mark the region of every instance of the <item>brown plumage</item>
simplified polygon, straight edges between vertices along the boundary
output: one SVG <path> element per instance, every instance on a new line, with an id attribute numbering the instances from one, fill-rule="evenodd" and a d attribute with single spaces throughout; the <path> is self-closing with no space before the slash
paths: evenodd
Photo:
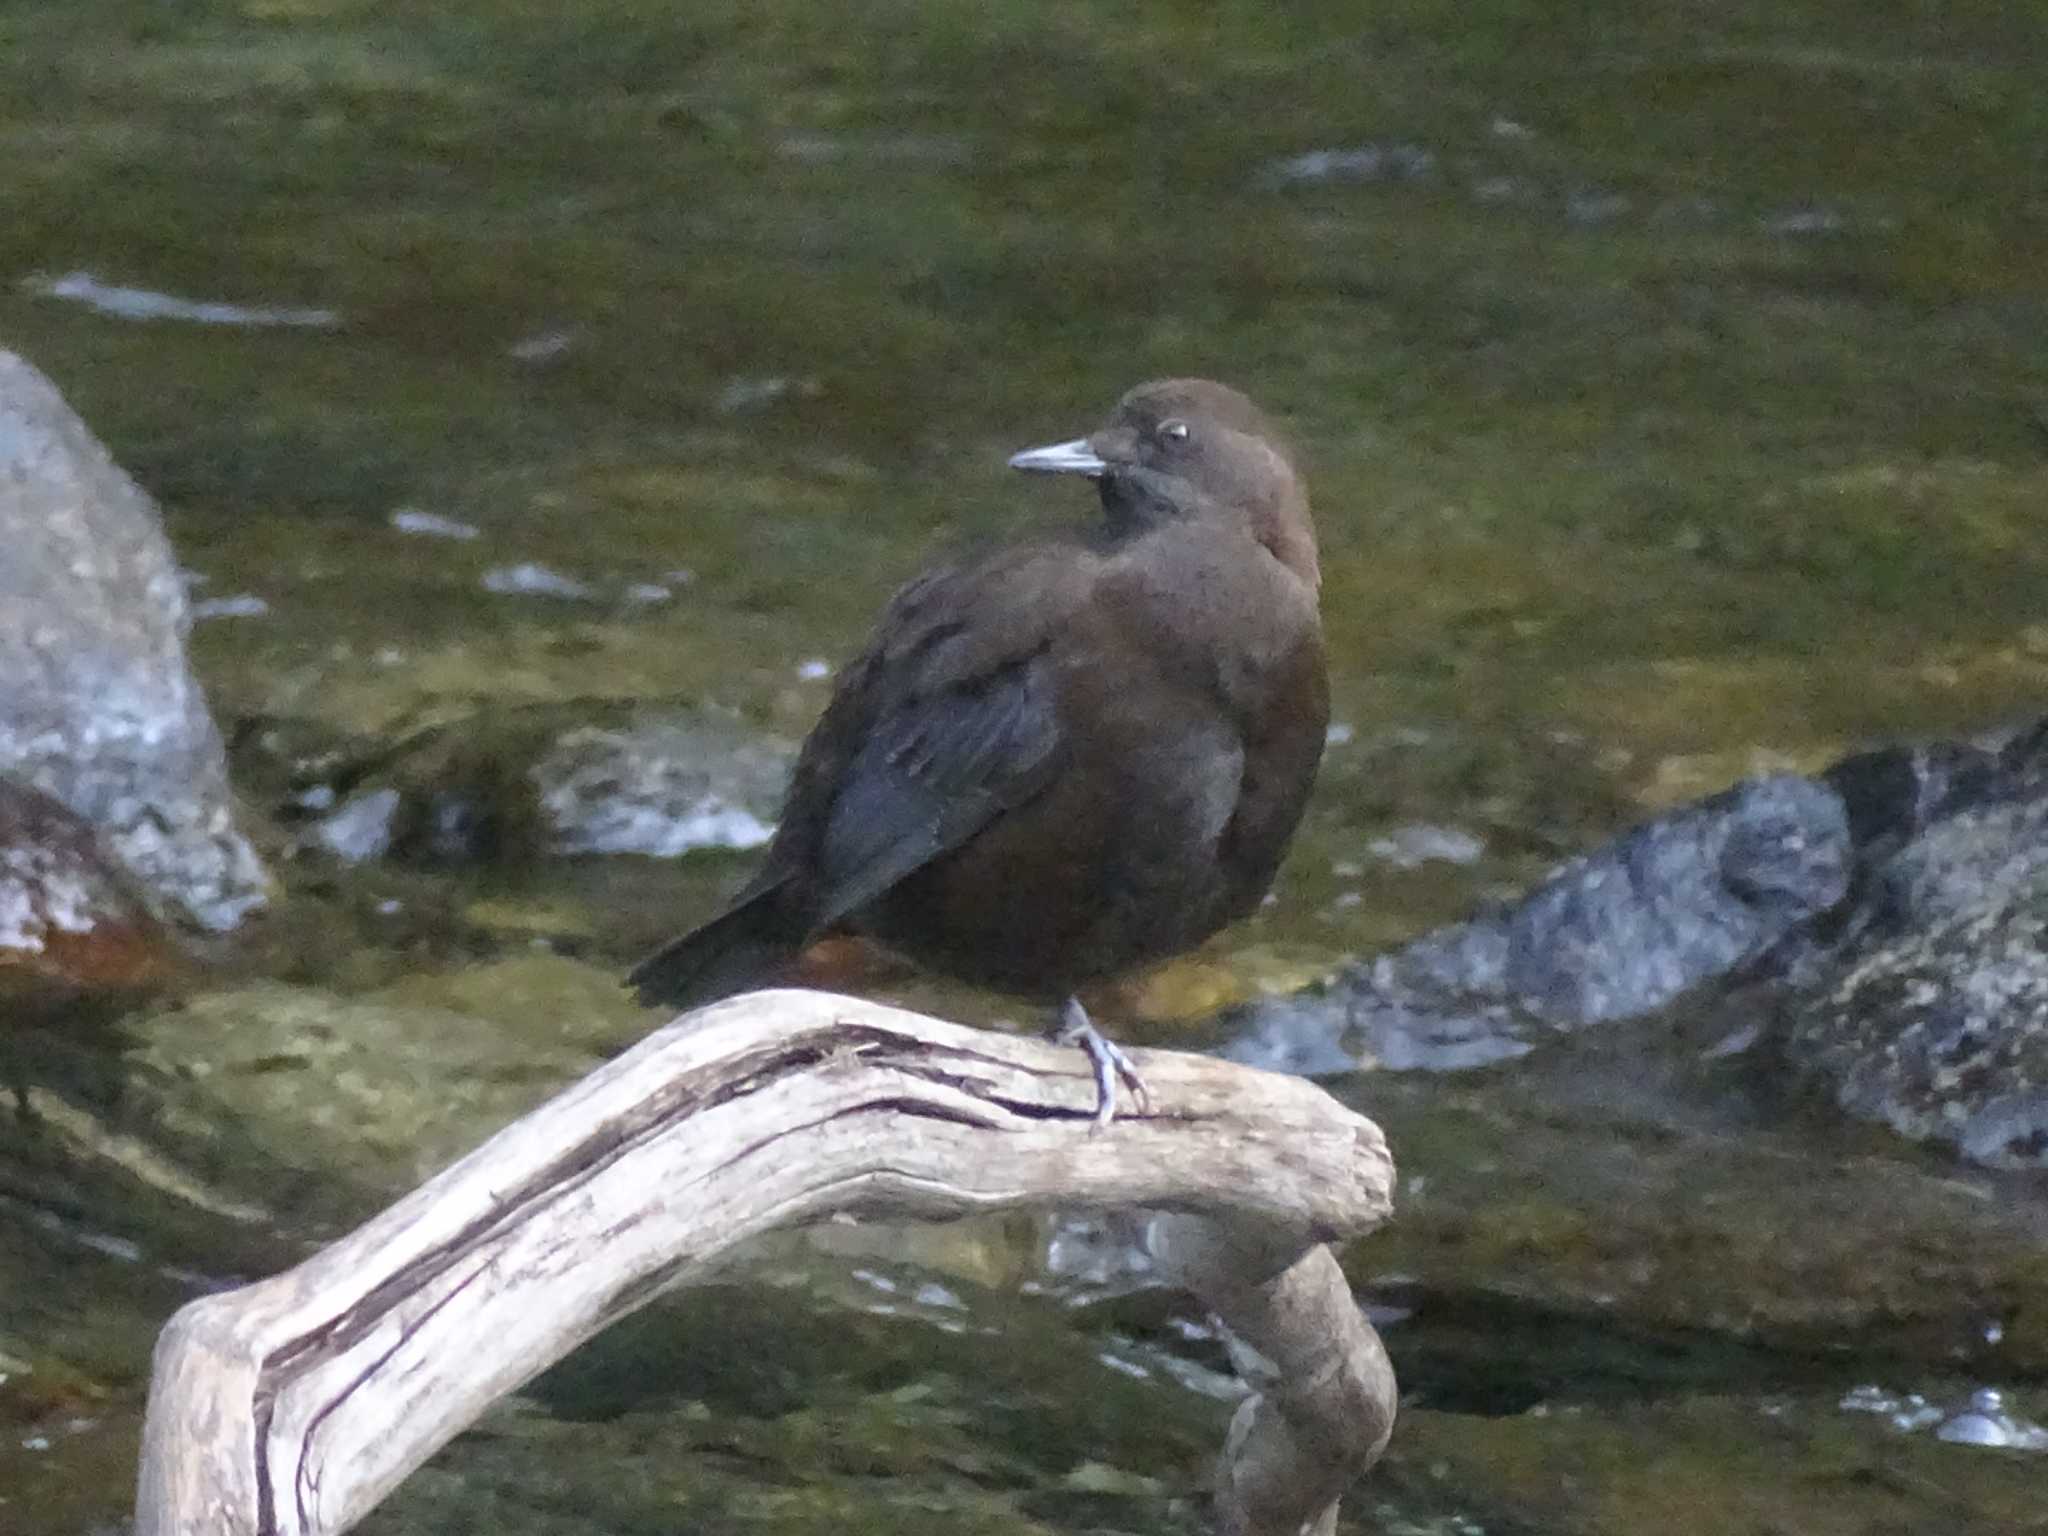
<path id="1" fill-rule="evenodd" d="M 1268 887 L 1310 791 L 1328 723 L 1315 540 L 1304 489 L 1282 441 L 1245 396 L 1207 380 L 1167 380 L 1134 388 L 1092 437 L 1016 455 L 1017 469 L 1082 474 L 1098 481 L 1104 520 L 1084 535 L 1029 543 L 920 576 L 897 593 L 803 747 L 777 834 L 760 871 L 724 913 L 652 954 L 630 976 L 643 1001 L 688 1007 L 768 982 L 810 941 L 837 930 L 864 933 L 936 969 L 971 982 L 1065 1003 L 1062 1033 L 1090 1049 L 1107 1118 L 1113 1104 L 1112 1067 L 1141 1089 L 1123 1056 L 1092 1032 L 1073 989 L 1190 948 L 1254 908 Z"/>

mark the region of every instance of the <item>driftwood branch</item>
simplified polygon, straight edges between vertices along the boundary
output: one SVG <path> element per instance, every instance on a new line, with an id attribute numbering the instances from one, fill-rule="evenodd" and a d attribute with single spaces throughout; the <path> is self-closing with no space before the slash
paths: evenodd
<path id="1" fill-rule="evenodd" d="M 1226 1322 L 1239 1346 L 1237 1359 L 1258 1391 L 1239 1407 L 1217 1468 L 1216 1521 L 1224 1536 L 1284 1536 L 1335 1531 L 1339 1498 L 1351 1481 L 1377 1461 L 1391 1436 L 1397 1403 L 1395 1374 L 1378 1335 L 1356 1305 L 1335 1255 L 1324 1245 L 1259 1244 L 1231 1225 L 1196 1216 L 1165 1216 L 1153 1227 L 1152 1246 L 1164 1269 L 1204 1300 Z"/>
<path id="2" fill-rule="evenodd" d="M 1275 1371 L 1240 1414 L 1218 1489 L 1221 1520 L 1230 1531 L 1289 1533 L 1332 1515 L 1342 1483 L 1377 1457 L 1392 1421 L 1392 1373 L 1323 1242 L 1369 1231 L 1389 1214 L 1392 1168 L 1380 1130 L 1306 1082 L 1181 1053 L 1137 1052 L 1153 1102 L 1098 1132 L 1090 1124 L 1095 1091 L 1079 1052 L 820 993 L 769 992 L 733 1000 L 673 1023 L 513 1125 L 352 1234 L 281 1276 L 189 1304 L 168 1323 L 156 1350 L 139 1483 L 136 1536 L 323 1536 L 344 1531 L 494 1401 L 660 1291 L 708 1272 L 720 1255 L 754 1235 L 839 1213 L 936 1220 L 1016 1207 L 1161 1208 L 1159 1254 Z"/>

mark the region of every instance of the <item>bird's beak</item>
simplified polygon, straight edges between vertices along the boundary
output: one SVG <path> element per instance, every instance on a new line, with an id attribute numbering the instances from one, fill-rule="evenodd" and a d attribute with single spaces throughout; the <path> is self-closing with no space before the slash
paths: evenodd
<path id="1" fill-rule="evenodd" d="M 1078 474 L 1094 480 L 1103 476 L 1109 466 L 1091 445 L 1089 438 L 1082 438 L 1026 450 L 1013 455 L 1008 462 L 1010 468 L 1027 472 Z"/>

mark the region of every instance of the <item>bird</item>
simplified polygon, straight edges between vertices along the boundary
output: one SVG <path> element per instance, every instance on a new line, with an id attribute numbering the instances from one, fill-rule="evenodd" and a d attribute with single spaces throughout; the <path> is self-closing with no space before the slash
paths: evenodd
<path id="1" fill-rule="evenodd" d="M 776 982 L 810 943 L 830 935 L 860 934 L 956 980 L 1056 1005 L 1052 1038 L 1084 1049 L 1095 1077 L 1097 1124 L 1115 1117 L 1119 1079 L 1142 1106 L 1148 1091 L 1129 1057 L 1093 1025 L 1078 990 L 1188 950 L 1255 909 L 1268 890 L 1311 793 L 1326 738 L 1329 698 L 1319 610 L 1320 564 L 1307 493 L 1291 447 L 1246 395 L 1211 380 L 1171 378 L 1133 387 L 1092 435 L 1015 453 L 1012 469 L 1092 480 L 1100 500 L 1099 520 L 927 570 L 896 592 L 801 748 L 776 831 L 757 872 L 721 913 L 650 954 L 627 977 L 643 1003 L 688 1008 Z"/>

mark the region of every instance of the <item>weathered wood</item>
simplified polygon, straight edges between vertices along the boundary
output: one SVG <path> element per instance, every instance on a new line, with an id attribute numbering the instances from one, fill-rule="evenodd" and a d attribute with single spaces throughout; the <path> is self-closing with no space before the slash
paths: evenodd
<path id="1" fill-rule="evenodd" d="M 1138 1052 L 1152 1104 L 1093 1130 L 1094 1088 L 1079 1052 L 826 994 L 780 991 L 734 999 L 673 1023 L 533 1112 L 353 1233 L 283 1275 L 185 1306 L 157 1345 L 139 1484 L 136 1536 L 323 1536 L 344 1531 L 483 1410 L 599 1330 L 756 1234 L 841 1213 L 936 1220 L 1013 1207 L 1158 1207 L 1208 1219 L 1199 1243 L 1184 1234 L 1174 1263 L 1267 1358 L 1326 1376 L 1329 1339 L 1349 1347 L 1346 1370 L 1384 1369 L 1384 1356 L 1357 1351 L 1353 1324 L 1371 1338 L 1321 1242 L 1370 1230 L 1389 1214 L 1392 1166 L 1380 1131 L 1306 1082 L 1181 1053 Z M 1270 1393 L 1295 1442 L 1349 1469 L 1377 1454 L 1386 1424 L 1369 1416 L 1346 1427 Z M 1339 1401 L 1318 1387 L 1303 1401 Z"/>
<path id="2" fill-rule="evenodd" d="M 1151 1244 L 1164 1269 L 1203 1299 L 1231 1329 L 1240 1366 L 1257 1389 L 1236 1414 L 1216 1473 L 1216 1523 L 1225 1536 L 1282 1536 L 1335 1530 L 1339 1498 L 1351 1481 L 1378 1460 L 1391 1436 L 1397 1404 L 1395 1376 L 1381 1341 L 1356 1304 L 1336 1257 L 1327 1246 L 1263 1246 L 1227 1224 L 1196 1216 L 1168 1216 L 1155 1223 Z"/>

